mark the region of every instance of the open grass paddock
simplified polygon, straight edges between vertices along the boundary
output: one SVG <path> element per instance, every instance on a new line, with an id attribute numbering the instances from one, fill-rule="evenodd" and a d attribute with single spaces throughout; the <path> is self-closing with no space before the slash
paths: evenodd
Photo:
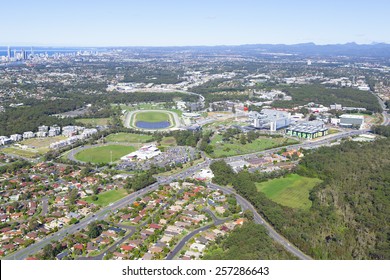
<path id="1" fill-rule="evenodd" d="M 319 180 L 321 179 L 304 177 L 296 174 L 290 174 L 285 177 L 278 178 L 266 181 L 267 182 L 256 183 L 257 190 L 264 193 L 268 198 L 282 205 L 287 206 L 292 208 L 309 209 L 311 206 L 311 202 L 309 199 L 309 193 L 312 188 L 323 181 Z"/>

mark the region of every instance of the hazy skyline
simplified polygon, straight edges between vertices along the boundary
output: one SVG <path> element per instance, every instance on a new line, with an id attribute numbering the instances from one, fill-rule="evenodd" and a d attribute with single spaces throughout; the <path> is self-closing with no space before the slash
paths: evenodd
<path id="1" fill-rule="evenodd" d="M 292 1 L 218 0 L 189 0 L 183 1 L 171 0 L 159 1 L 155 0 L 135 1 L 113 0 L 109 1 L 93 0 L 76 1 L 72 0 L 53 1 L 43 0 L 30 1 L 18 0 L 17 2 L 5 1 L 1 4 L 0 30 L 0 45 L 81 46 L 180 46 L 213 45 L 269 44 L 291 44 L 311 42 L 318 44 L 328 44 L 354 42 L 361 44 L 368 44 L 374 42 L 383 42 L 390 43 L 390 33 L 387 29 L 390 24 L 390 18 L 387 14 L 390 9 L 390 1 L 381 0 L 363 1 L 338 1 L 330 0 L 321 2 L 301 0 Z"/>

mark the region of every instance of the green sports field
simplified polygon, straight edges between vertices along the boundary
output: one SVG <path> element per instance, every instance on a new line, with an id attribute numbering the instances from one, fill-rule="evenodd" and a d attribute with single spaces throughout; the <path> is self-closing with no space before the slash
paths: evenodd
<path id="1" fill-rule="evenodd" d="M 149 141 L 152 139 L 152 135 L 148 135 L 131 133 L 124 133 L 120 132 L 122 133 L 111 134 L 106 137 L 106 141 L 109 142 L 116 142 L 135 143 L 144 143 Z"/>
<path id="2" fill-rule="evenodd" d="M 92 197 L 86 197 L 85 199 L 88 203 L 92 203 L 96 205 L 103 206 L 103 207 L 124 197 L 127 195 L 127 191 L 124 189 L 120 189 L 116 190 L 112 190 L 101 193 L 97 195 L 98 199 L 99 200 L 94 201 L 93 202 Z"/>
<path id="3" fill-rule="evenodd" d="M 264 182 L 256 183 L 257 190 L 264 193 L 268 198 L 282 205 L 294 208 L 304 209 L 305 210 L 311 208 L 311 202 L 309 199 L 309 193 L 312 188 L 318 184 L 322 182 L 322 180 L 315 178 L 311 178 L 305 177 L 295 174 L 290 174 L 285 177 L 274 179 Z"/>
<path id="4" fill-rule="evenodd" d="M 133 146 L 117 145 L 108 145 L 106 146 L 94 147 L 81 151 L 75 155 L 75 158 L 80 161 L 86 162 L 97 163 L 111 163 L 111 151 L 112 153 L 112 161 L 114 162 L 118 160 L 123 156 L 136 150 Z"/>
<path id="5" fill-rule="evenodd" d="M 162 112 L 158 112 L 152 111 L 154 112 L 138 112 L 135 117 L 137 122 L 138 121 L 151 122 L 156 122 L 169 121 L 169 117 L 168 113 Z"/>

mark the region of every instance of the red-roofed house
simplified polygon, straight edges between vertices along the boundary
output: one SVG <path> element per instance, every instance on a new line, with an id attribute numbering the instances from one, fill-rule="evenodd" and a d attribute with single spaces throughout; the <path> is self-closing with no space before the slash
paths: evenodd
<path id="1" fill-rule="evenodd" d="M 83 250 L 83 245 L 81 244 L 76 244 L 72 247 L 75 249 Z"/>
<path id="2" fill-rule="evenodd" d="M 120 248 L 125 251 L 132 251 L 135 247 L 128 245 L 123 244 Z"/>
<path id="3" fill-rule="evenodd" d="M 150 223 L 149 228 L 158 229 L 156 230 L 161 229 L 162 226 L 157 224 L 151 224 Z"/>
<path id="4" fill-rule="evenodd" d="M 84 206 L 88 205 L 88 203 L 87 202 L 82 200 L 78 200 L 76 203 L 77 205 Z"/>

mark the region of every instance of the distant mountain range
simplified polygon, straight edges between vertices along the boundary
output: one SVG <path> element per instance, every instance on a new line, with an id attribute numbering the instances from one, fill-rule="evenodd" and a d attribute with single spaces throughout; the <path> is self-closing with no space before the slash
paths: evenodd
<path id="1" fill-rule="evenodd" d="M 311 43 L 304 43 L 300 44 L 289 45 L 283 44 L 254 44 L 231 46 L 232 45 L 210 46 L 194 46 L 172 47 L 128 47 L 131 49 L 141 49 L 144 51 L 151 51 L 157 53 L 176 51 L 192 51 L 195 53 L 212 53 L 219 52 L 236 54 L 259 55 L 267 53 L 284 54 L 289 54 L 301 56 L 317 56 L 321 57 L 334 56 L 363 57 L 384 58 L 390 58 L 390 44 L 383 43 L 367 44 L 361 44 L 352 43 L 340 44 L 318 45 Z"/>
<path id="2" fill-rule="evenodd" d="M 340 44 L 318 45 L 311 43 L 305 43 L 301 44 L 288 45 L 284 44 L 253 44 L 234 46 L 219 46 L 181 47 L 183 49 L 206 52 L 214 52 L 218 51 L 254 55 L 259 55 L 267 53 L 274 54 L 289 54 L 301 56 L 317 56 L 321 57 L 334 56 L 363 57 L 384 58 L 390 58 L 390 44 L 382 43 L 360 45 L 355 43 Z M 170 48 L 162 48 L 167 50 Z"/>
<path id="3" fill-rule="evenodd" d="M 290 54 L 302 56 L 321 56 L 319 57 L 334 56 L 363 57 L 384 58 L 390 58 L 390 44 L 383 43 L 363 44 L 353 43 L 339 44 L 317 45 L 314 43 L 306 43 L 289 45 L 285 44 L 258 44 L 236 45 L 207 46 L 157 47 L 130 47 L 117 47 L 113 46 L 107 47 L 38 47 L 40 46 L 33 47 L 34 51 L 42 52 L 46 51 L 51 53 L 56 52 L 68 52 L 80 50 L 91 50 L 96 51 L 114 49 L 125 49 L 156 53 L 172 52 L 179 51 L 191 51 L 195 53 L 213 53 L 217 52 L 252 55 L 259 55 L 267 53 L 284 54 Z M 23 49 L 30 50 L 31 46 L 12 46 L 12 49 Z M 5 53 L 7 49 L 7 46 L 0 46 L 0 52 Z"/>
<path id="4" fill-rule="evenodd" d="M 275 45 L 267 44 L 245 45 L 239 47 L 250 50 L 259 49 L 263 49 L 269 52 L 278 52 L 295 54 L 299 55 L 322 56 L 348 56 L 371 57 L 383 57 L 390 58 L 390 44 L 382 43 L 370 44 L 366 44 L 362 45 L 354 43 L 339 44 L 319 45 L 312 43 L 303 43 L 305 44 L 285 45 L 281 44 Z"/>

